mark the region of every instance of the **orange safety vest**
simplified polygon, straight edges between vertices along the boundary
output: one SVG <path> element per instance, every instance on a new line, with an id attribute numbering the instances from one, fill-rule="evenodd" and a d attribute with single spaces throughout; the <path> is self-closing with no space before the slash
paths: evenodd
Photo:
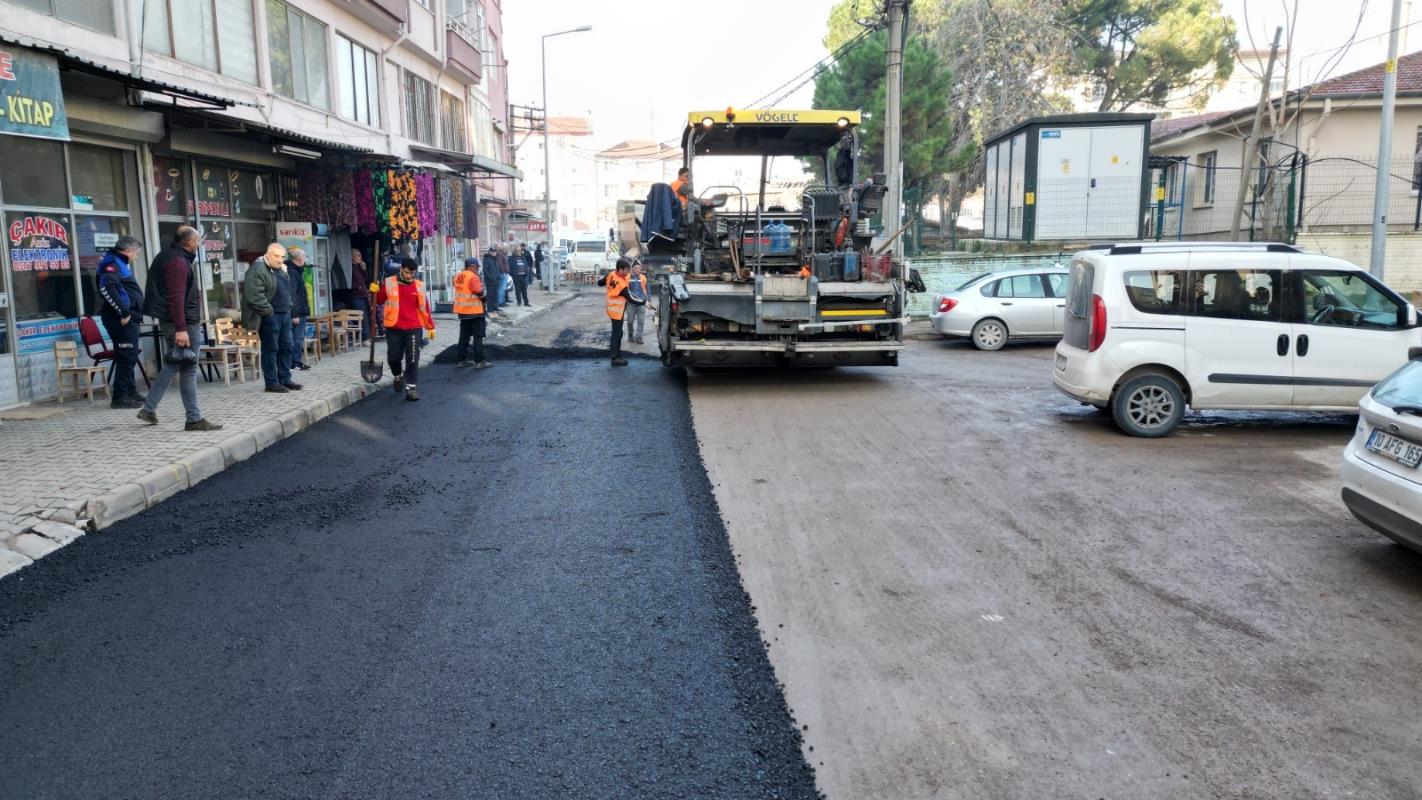
<path id="1" fill-rule="evenodd" d="M 484 292 L 482 281 L 476 271 L 464 269 L 460 271 L 453 279 L 455 294 L 453 306 L 453 312 L 458 315 L 481 315 L 485 312 L 481 296 Z"/>
<path id="2" fill-rule="evenodd" d="M 684 199 L 681 193 L 681 190 L 686 183 L 686 181 L 682 179 L 677 179 L 671 184 L 671 188 L 675 197 L 684 205 L 690 201 L 689 191 Z"/>
<path id="3" fill-rule="evenodd" d="M 607 276 L 606 283 L 606 311 L 611 320 L 622 320 L 625 314 L 627 299 L 618 295 L 631 283 L 627 278 L 619 275 L 614 271 Z"/>
<path id="4" fill-rule="evenodd" d="M 397 276 L 391 276 L 385 279 L 384 287 L 387 298 L 384 307 L 384 327 L 389 328 L 394 328 L 398 325 L 400 304 L 399 282 Z M 418 306 L 419 316 L 425 329 L 431 332 L 435 330 L 434 321 L 429 311 L 428 302 L 423 282 L 416 279 L 414 282 L 418 299 Z"/>

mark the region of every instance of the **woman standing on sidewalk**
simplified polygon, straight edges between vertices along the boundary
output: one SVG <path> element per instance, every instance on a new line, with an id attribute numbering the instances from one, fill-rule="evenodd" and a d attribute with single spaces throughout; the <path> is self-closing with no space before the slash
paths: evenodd
<path id="1" fill-rule="evenodd" d="M 429 307 L 423 282 L 416 279 L 418 264 L 413 258 L 406 257 L 402 260 L 397 274 L 386 279 L 378 288 L 377 303 L 383 304 L 387 346 L 387 356 L 394 379 L 394 388 L 397 393 L 404 392 L 407 401 L 419 401 L 416 385 L 418 378 L 419 357 L 423 336 L 434 339 L 435 325 Z"/>

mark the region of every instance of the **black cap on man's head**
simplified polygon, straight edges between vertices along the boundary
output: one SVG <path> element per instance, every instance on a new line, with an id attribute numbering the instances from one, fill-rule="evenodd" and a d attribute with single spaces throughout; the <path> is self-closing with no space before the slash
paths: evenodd
<path id="1" fill-rule="evenodd" d="M 463 264 L 467 267 L 478 267 L 481 263 L 479 259 L 475 257 L 466 257 Z"/>
<path id="2" fill-rule="evenodd" d="M 419 265 L 415 259 L 410 257 L 405 257 L 400 260 L 400 269 L 408 269 L 412 271 L 418 271 Z"/>

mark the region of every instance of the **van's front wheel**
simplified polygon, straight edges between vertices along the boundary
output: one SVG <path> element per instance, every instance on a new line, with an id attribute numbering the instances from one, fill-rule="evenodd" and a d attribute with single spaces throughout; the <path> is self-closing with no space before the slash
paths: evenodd
<path id="1" fill-rule="evenodd" d="M 1183 417 L 1185 406 L 1184 392 L 1175 381 L 1162 375 L 1148 374 L 1133 379 L 1118 389 L 1111 401 L 1112 416 L 1120 429 L 1129 435 L 1148 438 L 1157 438 L 1167 436 L 1177 428 Z"/>

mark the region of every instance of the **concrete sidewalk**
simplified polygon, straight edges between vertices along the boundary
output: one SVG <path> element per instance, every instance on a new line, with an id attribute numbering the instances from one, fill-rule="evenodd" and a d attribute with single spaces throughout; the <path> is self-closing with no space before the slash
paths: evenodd
<path id="1" fill-rule="evenodd" d="M 368 345 L 349 352 L 325 357 L 294 377 L 305 389 L 287 394 L 265 394 L 261 380 L 226 385 L 199 379 L 199 403 L 206 417 L 225 426 L 216 432 L 185 432 L 178 387 L 173 384 L 158 410 L 160 425 L 149 426 L 137 420 L 135 410 L 111 409 L 105 400 L 38 404 L 0 413 L 0 578 L 80 537 L 152 506 L 318 421 L 392 384 L 387 364 L 381 384 L 366 384 L 360 377 L 360 363 L 369 357 Z M 532 307 L 509 309 L 489 325 L 489 339 L 576 296 L 567 291 L 554 295 L 535 291 Z M 422 357 L 422 364 L 430 363 L 438 352 L 455 342 L 458 328 L 451 315 L 438 315 L 438 336 Z M 385 362 L 384 344 L 376 343 L 376 360 Z"/>

